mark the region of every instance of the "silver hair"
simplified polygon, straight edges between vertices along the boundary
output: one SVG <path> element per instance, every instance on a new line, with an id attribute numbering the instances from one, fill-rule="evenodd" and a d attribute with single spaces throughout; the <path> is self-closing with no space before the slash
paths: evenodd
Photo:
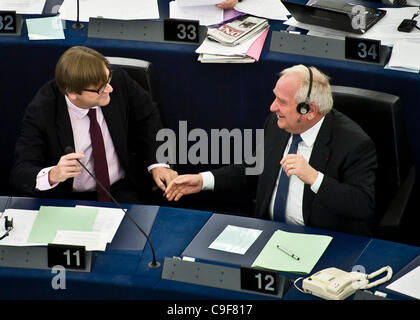
<path id="1" fill-rule="evenodd" d="M 310 68 L 312 72 L 313 77 L 312 84 L 312 88 L 310 96 L 309 103 L 314 103 L 318 105 L 318 112 L 324 115 L 328 113 L 332 108 L 333 104 L 333 99 L 330 85 L 329 80 L 330 78 L 316 68 L 311 66 Z M 302 83 L 300 87 L 297 91 L 295 97 L 296 103 L 304 102 L 306 99 L 309 87 L 309 74 L 308 67 L 301 64 L 300 65 L 296 65 L 281 71 L 279 75 L 282 76 L 288 74 L 296 73 L 300 74 L 302 79 Z"/>

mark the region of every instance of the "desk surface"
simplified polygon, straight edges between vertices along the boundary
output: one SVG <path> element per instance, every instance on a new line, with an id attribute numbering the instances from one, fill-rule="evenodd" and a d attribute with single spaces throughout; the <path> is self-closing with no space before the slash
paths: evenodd
<path id="1" fill-rule="evenodd" d="M 147 265 L 152 256 L 150 248 L 147 244 L 143 251 L 118 250 L 108 249 L 104 252 L 95 252 L 96 257 L 91 273 L 66 271 L 66 290 L 53 290 L 52 282 L 55 275 L 49 270 L 24 269 L 0 267 L 0 280 L 3 287 L 9 290 L 0 290 L 0 299 L 167 299 L 171 300 L 188 299 L 267 299 L 266 296 L 214 288 L 161 279 L 162 269 L 150 269 Z M 331 266 L 336 266 L 349 272 L 356 265 L 364 267 L 368 274 L 387 264 L 392 267 L 395 274 L 420 254 L 420 248 L 391 242 L 306 227 L 292 226 L 276 222 L 264 221 L 265 227 L 276 228 L 296 232 L 327 234 L 333 236 L 332 242 L 312 271 L 312 273 Z M 208 212 L 165 207 L 160 207 L 149 235 L 155 249 L 157 260 L 163 263 L 165 257 L 179 257 L 212 215 Z M 40 205 L 58 205 L 71 206 L 77 204 L 87 204 L 82 202 L 41 199 L 13 198 L 1 197 L 0 208 L 4 209 L 6 205 L 11 208 L 38 209 Z M 302 294 L 292 286 L 285 295 L 284 300 L 318 299 L 313 296 Z M 233 217 L 237 224 L 257 225 L 261 227 L 261 220 L 241 217 Z M 290 279 L 295 279 L 300 275 L 289 273 L 280 273 Z M 399 295 L 388 292 L 390 297 L 397 299 L 406 299 Z"/>

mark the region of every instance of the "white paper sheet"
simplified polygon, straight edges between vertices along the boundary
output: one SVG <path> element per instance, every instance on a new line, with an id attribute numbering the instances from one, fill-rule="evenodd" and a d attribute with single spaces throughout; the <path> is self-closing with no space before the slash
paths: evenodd
<path id="1" fill-rule="evenodd" d="M 9 232 L 9 236 L 0 241 L 0 245 L 15 246 L 35 246 L 40 244 L 36 243 L 32 243 L 26 242 L 29 236 L 31 231 L 38 212 L 38 210 L 30 210 L 10 209 L 6 209 L 0 221 L 0 235 L 3 235 L 6 231 L 4 227 L 5 216 L 7 216 L 10 221 L 13 217 L 13 224 L 14 228 Z"/>
<path id="2" fill-rule="evenodd" d="M 57 244 L 74 245 L 85 246 L 86 251 L 105 251 L 107 243 L 108 234 L 104 232 L 93 232 L 95 231 L 90 232 L 78 231 L 58 230 L 54 239 L 52 243 Z"/>
<path id="3" fill-rule="evenodd" d="M 170 18 L 181 19 L 199 20 L 201 25 L 207 26 L 221 23 L 224 19 L 223 10 L 214 6 L 193 6 L 181 7 L 178 5 L 178 1 L 172 1 L 169 3 L 170 7 Z"/>
<path id="4" fill-rule="evenodd" d="M 214 5 L 222 2 L 224 0 L 176 0 L 177 4 L 181 7 L 194 6 L 207 6 L 211 5 L 214 6 Z"/>
<path id="5" fill-rule="evenodd" d="M 142 19 L 159 19 L 159 13 L 158 4 L 157 0 L 121 0 L 117 1 L 113 0 L 80 0 L 80 4 L 79 17 L 81 22 L 88 22 L 90 17 L 99 17 L 103 18 L 127 20 Z M 59 10 L 60 16 L 62 19 L 67 20 L 76 21 L 76 10 L 77 8 L 75 0 L 64 0 L 62 5 Z"/>
<path id="6" fill-rule="evenodd" d="M 213 249 L 234 253 L 240 254 L 244 255 L 251 246 L 259 236 L 262 232 L 262 230 L 253 229 L 240 227 L 231 225 L 228 225 L 219 235 L 208 248 Z"/>
<path id="7" fill-rule="evenodd" d="M 395 281 L 388 285 L 386 288 L 420 300 L 420 265 L 414 269 Z"/>
<path id="8" fill-rule="evenodd" d="M 389 63 L 389 67 L 393 67 L 404 68 L 414 70 L 420 70 L 420 61 L 419 57 L 420 49 L 420 43 L 415 43 L 411 41 L 407 40 L 400 40 L 396 41 L 393 47 L 392 54 Z"/>
<path id="9" fill-rule="evenodd" d="M 256 16 L 270 19 L 275 20 L 287 20 L 287 15 L 290 15 L 289 11 L 285 7 L 280 0 L 243 0 L 243 1 L 235 5 L 235 10 L 246 13 Z"/>
<path id="10" fill-rule="evenodd" d="M 0 11 L 16 11 L 16 13 L 21 14 L 41 14 L 45 5 L 46 0 L 0 0 Z"/>
<path id="11" fill-rule="evenodd" d="M 96 219 L 92 228 L 92 231 L 99 232 L 103 232 L 107 234 L 107 240 L 110 244 L 125 214 L 120 208 L 92 207 L 98 209 L 98 213 Z M 91 206 L 75 206 L 78 207 L 85 207 L 92 208 Z"/>
<path id="12" fill-rule="evenodd" d="M 39 18 L 30 19 L 26 19 L 26 21 L 28 32 L 28 38 L 31 40 L 42 40 L 61 39 L 65 39 L 63 28 L 62 21 L 57 15 L 53 17 Z"/>

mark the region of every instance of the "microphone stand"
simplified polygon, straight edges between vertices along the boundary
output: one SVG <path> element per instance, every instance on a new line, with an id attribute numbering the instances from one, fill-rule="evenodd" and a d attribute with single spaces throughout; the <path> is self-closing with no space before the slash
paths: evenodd
<path id="1" fill-rule="evenodd" d="M 85 170 L 96 182 L 101 188 L 111 199 L 126 215 L 142 233 L 146 238 L 146 239 L 150 246 L 152 253 L 152 257 L 153 255 L 152 261 L 147 264 L 151 268 L 159 268 L 161 264 L 160 263 L 159 261 L 156 261 L 155 253 L 154 248 L 151 241 L 149 237 L 144 231 L 128 213 L 111 194 L 102 184 L 86 167 L 79 159 L 76 159 L 79 163 Z M 75 151 L 70 147 L 66 147 L 66 153 L 70 153 Z"/>
<path id="2" fill-rule="evenodd" d="M 79 17 L 79 0 L 77 0 L 77 19 L 76 23 L 72 25 L 73 29 L 83 29 L 84 27 L 84 26 L 81 22 L 80 24 Z"/>

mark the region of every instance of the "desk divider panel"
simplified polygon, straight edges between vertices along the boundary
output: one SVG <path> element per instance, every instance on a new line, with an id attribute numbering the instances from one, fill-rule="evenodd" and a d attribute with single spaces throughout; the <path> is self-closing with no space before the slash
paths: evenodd
<path id="1" fill-rule="evenodd" d="M 273 31 L 270 44 L 270 51 L 291 54 L 295 54 L 320 58 L 324 58 L 347 61 L 354 61 L 345 58 L 345 40 L 299 34 L 290 33 L 285 31 Z M 380 49 L 379 65 L 385 65 L 392 49 L 390 47 L 381 45 Z M 357 60 L 356 62 L 373 64 L 370 62 Z"/>
<path id="2" fill-rule="evenodd" d="M 88 33 L 88 38 L 101 38 L 108 39 L 127 40 L 151 42 L 177 43 L 181 42 L 170 41 L 164 40 L 164 21 L 157 21 L 149 20 L 145 21 L 141 20 L 122 20 L 98 18 L 90 18 L 89 22 Z M 202 43 L 207 33 L 207 27 L 199 25 L 199 43 Z M 191 44 L 196 45 L 198 44 L 187 42 L 182 42 L 184 44 Z"/>

